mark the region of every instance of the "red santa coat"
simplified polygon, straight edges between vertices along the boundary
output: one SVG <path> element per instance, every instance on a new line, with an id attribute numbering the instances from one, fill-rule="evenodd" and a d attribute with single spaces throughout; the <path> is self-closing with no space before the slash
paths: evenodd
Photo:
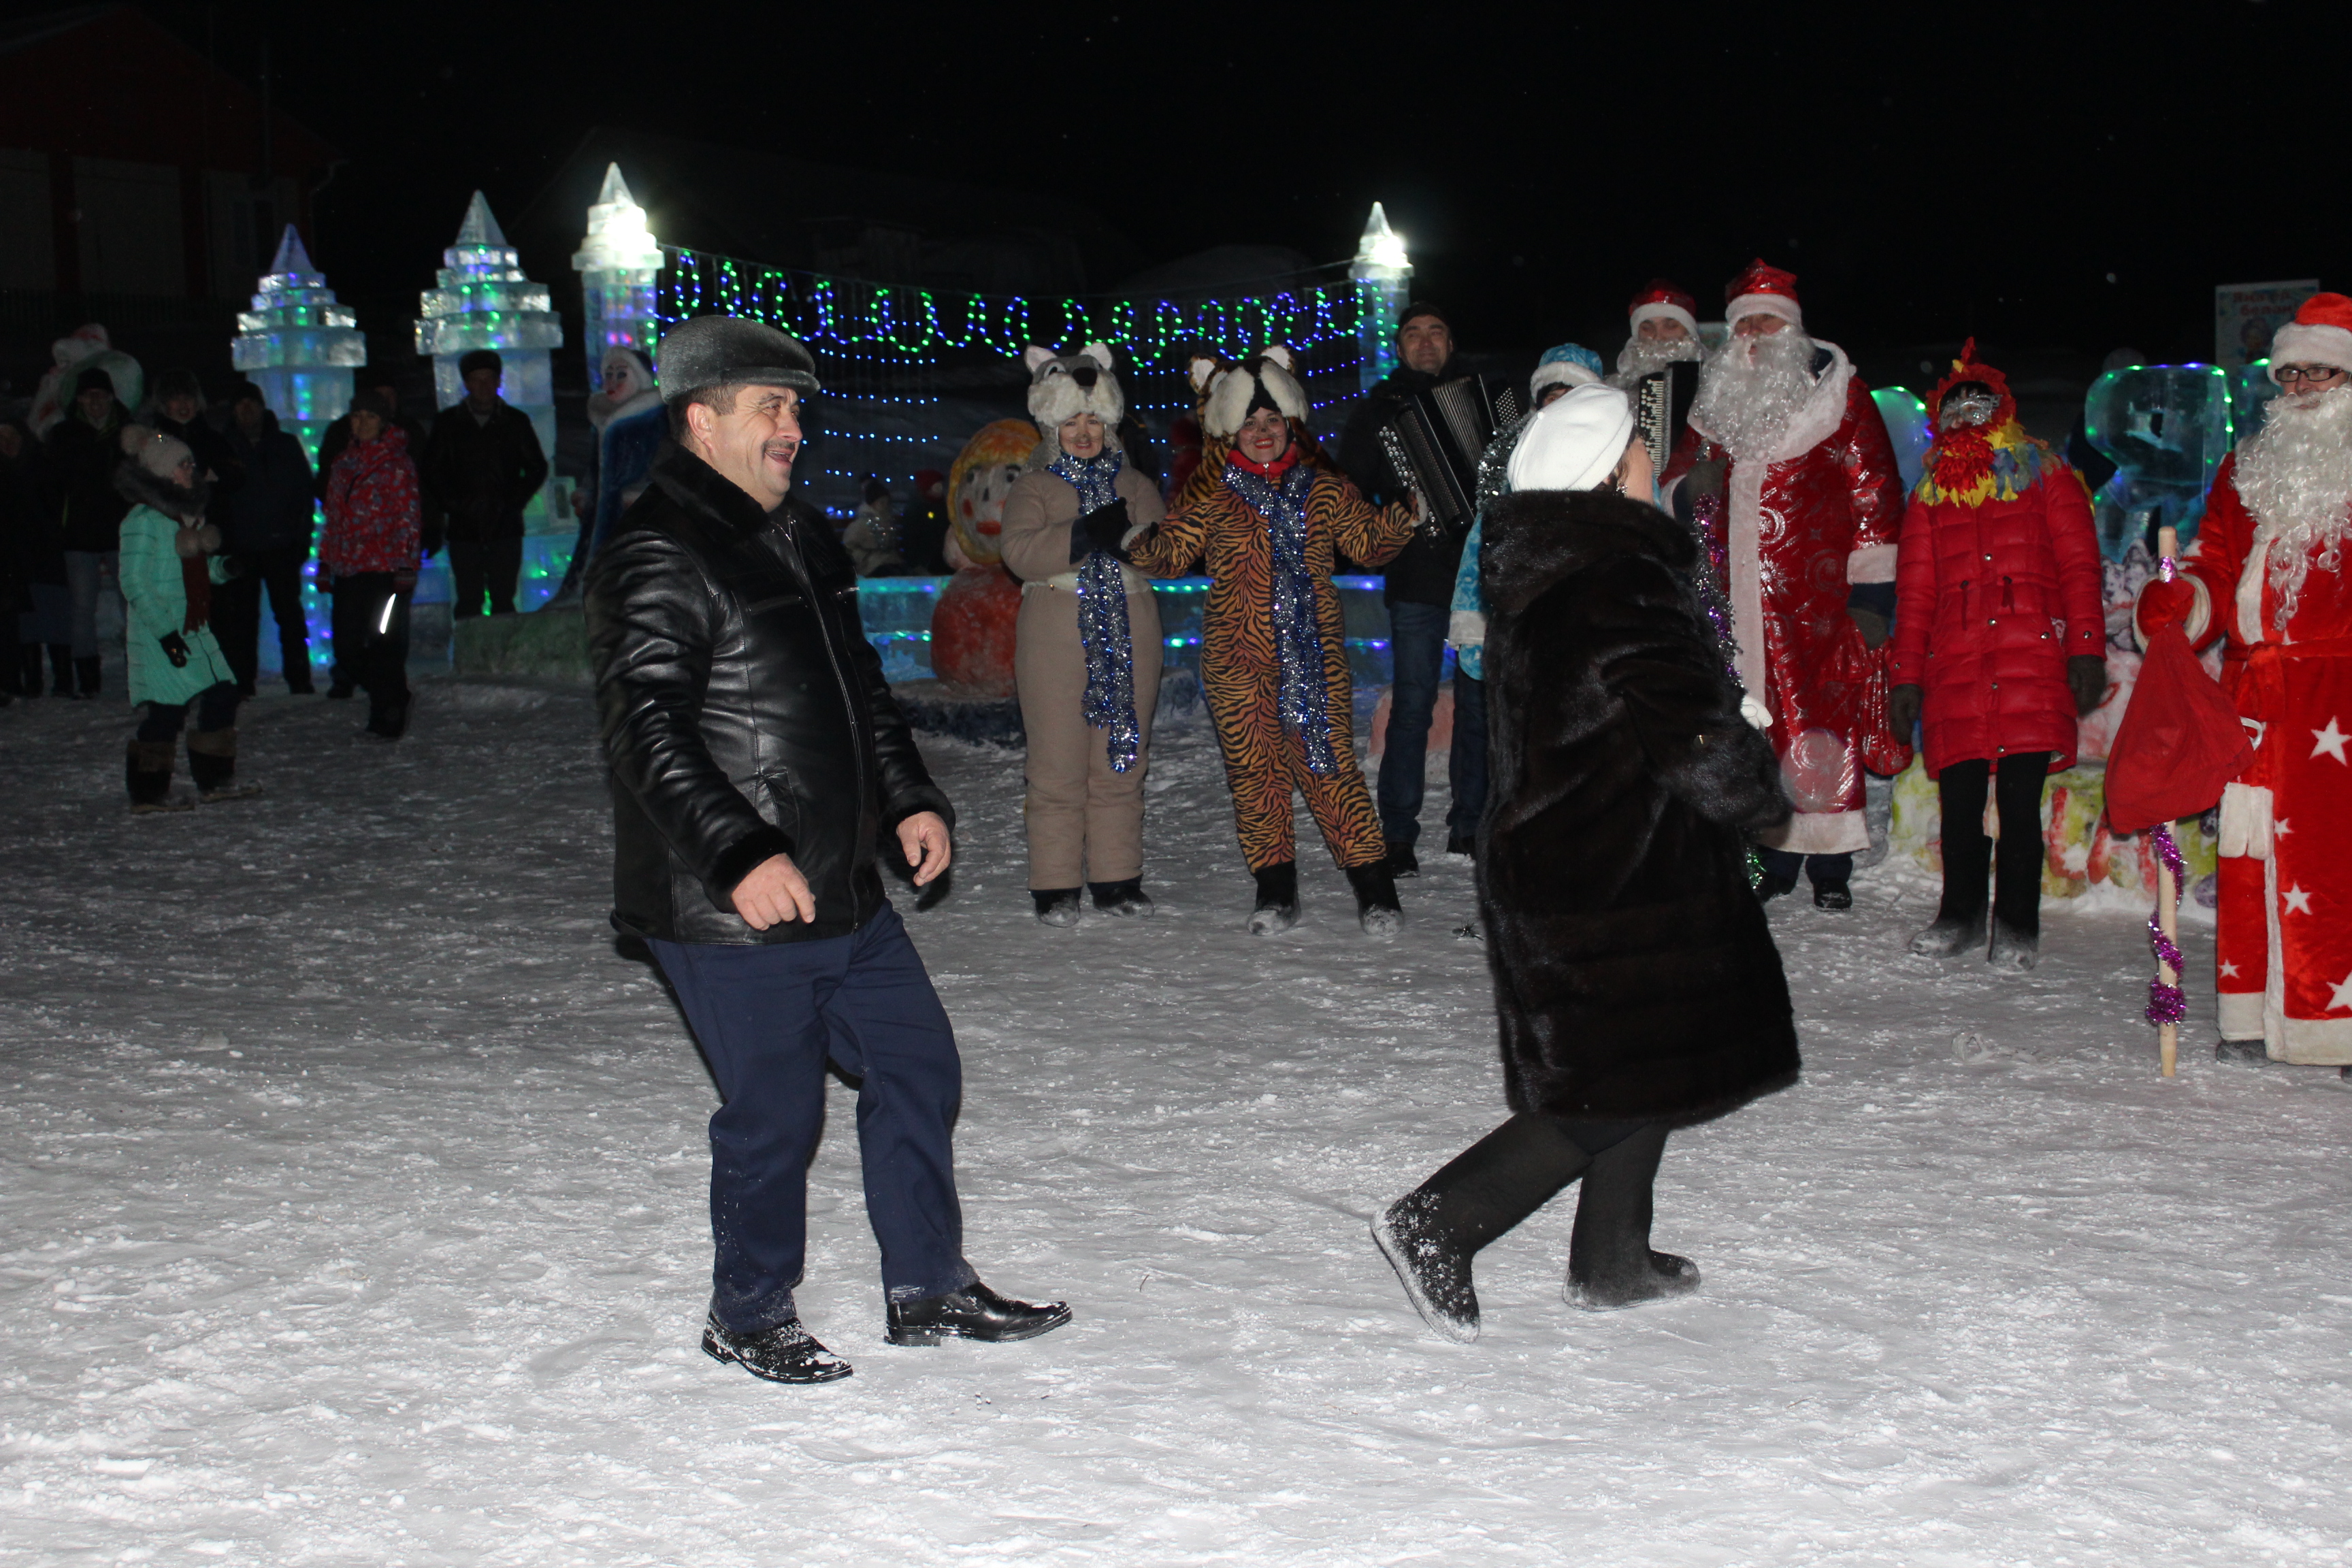
<path id="1" fill-rule="evenodd" d="M 2352 789 L 2352 584 L 2346 572 L 2308 571 L 2286 628 L 2277 627 L 2278 596 L 2269 583 L 2270 531 L 2250 512 L 2234 486 L 2234 455 L 2218 471 L 2197 540 L 2182 563 L 2202 602 L 2188 630 L 2197 642 L 2216 624 L 2226 635 L 2223 679 L 2254 744 L 2252 762 L 2222 799 L 2216 963 L 2221 1032 L 2228 1038 L 2263 1038 L 2271 1058 L 2305 1064 L 2352 1065 L 2352 819 L 2344 809 Z"/>
<path id="2" fill-rule="evenodd" d="M 1842 348 L 1816 341 L 1830 359 L 1768 464 L 1735 461 L 1695 422 L 1687 428 L 1664 478 L 1671 488 L 1696 464 L 1729 461 L 1722 493 L 1694 497 L 1692 512 L 1707 531 L 1732 613 L 1742 684 L 1772 717 L 1769 731 L 1796 812 L 1789 824 L 1762 841 L 1801 855 L 1849 852 L 1867 847 L 1861 752 L 1885 727 L 1883 666 L 1846 612 L 1850 584 L 1893 582 L 1904 496 L 1895 453 L 1877 407 Z"/>
<path id="3" fill-rule="evenodd" d="M 2053 769 L 2074 762 L 2078 724 L 2065 665 L 2070 656 L 2104 654 L 2105 634 L 2101 558 L 2087 496 L 2069 467 L 2045 450 L 2037 450 L 2040 476 L 2020 494 L 1969 505 L 1949 500 L 1927 501 L 1928 479 L 1911 499 L 1901 529 L 1897 576 L 1897 619 L 1888 663 L 1888 682 L 1922 687 L 1925 763 L 1930 778 L 1952 763 L 1998 759 L 2011 752 L 2052 752 Z"/>

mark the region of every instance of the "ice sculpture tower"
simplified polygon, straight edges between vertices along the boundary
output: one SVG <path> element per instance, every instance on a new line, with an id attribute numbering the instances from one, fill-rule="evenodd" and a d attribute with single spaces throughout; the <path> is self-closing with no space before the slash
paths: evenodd
<path id="1" fill-rule="evenodd" d="M 1412 269 L 1404 243 L 1390 226 L 1381 203 L 1372 205 L 1349 275 L 1358 290 L 1361 389 L 1367 392 L 1396 366 L 1395 335 L 1400 314 L 1408 303 Z"/>
<path id="2" fill-rule="evenodd" d="M 2192 542 L 2215 472 L 2232 445 L 2231 389 L 2228 374 L 2217 366 L 2192 363 L 2185 365 L 2146 365 L 2108 372 L 2095 381 L 2085 396 L 2085 429 L 2091 443 L 2118 467 L 2118 472 L 2095 500 L 2095 514 L 2103 551 L 2116 561 L 2155 524 L 2174 526 L 2183 545 Z"/>
<path id="3" fill-rule="evenodd" d="M 591 390 L 601 390 L 603 358 L 607 350 L 616 347 L 635 350 L 652 364 L 659 333 L 656 308 L 656 277 L 666 259 L 647 224 L 646 213 L 635 200 L 616 163 L 609 164 L 597 202 L 589 207 L 586 234 L 571 264 L 582 275 L 587 367 Z"/>
<path id="4" fill-rule="evenodd" d="M 347 412 L 352 390 L 354 368 L 365 363 L 366 347 L 351 308 L 342 305 L 313 265 L 294 226 L 288 226 L 268 272 L 258 278 L 250 310 L 238 314 L 238 331 L 231 345 L 232 365 L 260 387 L 267 406 L 278 416 L 281 426 L 296 434 L 315 466 L 320 437 L 329 423 Z"/>
<path id="5" fill-rule="evenodd" d="M 448 408 L 465 396 L 457 364 L 464 354 L 481 348 L 496 351 L 503 362 L 500 397 L 531 417 L 544 453 L 553 458 L 556 434 L 549 351 L 562 345 L 562 327 L 551 308 L 549 288 L 528 280 L 480 191 L 476 191 L 453 245 L 444 251 L 436 288 L 423 292 L 416 332 L 417 351 L 434 359 L 436 408 Z M 545 491 L 526 507 L 525 530 L 534 534 L 551 530 Z"/>

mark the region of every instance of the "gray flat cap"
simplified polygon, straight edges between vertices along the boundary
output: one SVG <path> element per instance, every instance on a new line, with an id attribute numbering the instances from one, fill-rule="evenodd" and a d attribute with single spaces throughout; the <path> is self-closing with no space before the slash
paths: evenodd
<path id="1" fill-rule="evenodd" d="M 801 342 L 781 331 L 758 321 L 711 314 L 685 321 L 662 337 L 656 352 L 656 376 L 665 402 L 674 402 L 698 389 L 724 384 L 788 386 L 805 396 L 821 392 L 812 356 Z"/>

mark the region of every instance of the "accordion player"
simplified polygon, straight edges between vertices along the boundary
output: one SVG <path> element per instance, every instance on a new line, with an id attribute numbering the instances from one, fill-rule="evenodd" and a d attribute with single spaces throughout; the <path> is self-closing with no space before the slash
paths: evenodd
<path id="1" fill-rule="evenodd" d="M 1517 387 L 1474 374 L 1408 394 L 1380 434 L 1382 450 L 1401 489 L 1409 489 L 1422 503 L 1423 533 L 1433 538 L 1458 541 L 1466 534 L 1476 513 L 1478 462 L 1497 432 L 1517 423 L 1522 413 Z"/>

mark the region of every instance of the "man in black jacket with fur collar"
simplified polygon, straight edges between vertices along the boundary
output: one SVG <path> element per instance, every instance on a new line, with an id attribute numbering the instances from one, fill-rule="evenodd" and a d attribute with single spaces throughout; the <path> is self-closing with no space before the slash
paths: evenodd
<path id="1" fill-rule="evenodd" d="M 1011 1301 L 988 1289 L 964 1259 L 950 1143 L 961 1079 L 951 1027 L 875 866 L 883 832 L 891 831 L 921 887 L 948 868 L 951 807 L 931 781 L 859 625 L 855 575 L 829 531 L 785 504 L 801 438 L 800 398 L 819 390 L 810 355 L 791 337 L 756 321 L 706 316 L 680 326 L 661 342 L 658 372 L 677 441 L 592 567 L 584 603 L 614 802 L 615 924 L 646 939 L 677 994 L 723 1099 L 710 1123 L 715 1289 L 702 1348 L 772 1381 L 814 1384 L 850 1374 L 801 1324 L 793 1301 L 805 1252 L 805 1171 L 822 1125 L 827 1058 L 861 1081 L 858 1124 L 869 1217 L 880 1246 L 888 1339 L 898 1344 L 1027 1339 L 1069 1321 L 1066 1306 Z"/>

